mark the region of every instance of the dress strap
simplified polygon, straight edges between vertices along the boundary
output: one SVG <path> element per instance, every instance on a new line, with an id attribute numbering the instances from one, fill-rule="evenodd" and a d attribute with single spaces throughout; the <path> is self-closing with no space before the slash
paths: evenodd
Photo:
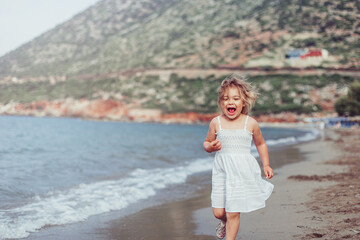
<path id="1" fill-rule="evenodd" d="M 219 128 L 219 130 L 222 130 L 221 126 L 220 117 L 221 116 L 216 117 L 218 118 Z"/>
<path id="2" fill-rule="evenodd" d="M 249 116 L 247 114 L 244 127 L 244 130 L 246 130 L 248 118 Z"/>

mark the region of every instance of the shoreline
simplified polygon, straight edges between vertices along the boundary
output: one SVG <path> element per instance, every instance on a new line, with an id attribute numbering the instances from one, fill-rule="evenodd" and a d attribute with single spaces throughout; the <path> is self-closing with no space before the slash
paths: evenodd
<path id="1" fill-rule="evenodd" d="M 307 210 L 305 203 L 311 200 L 309 195 L 314 189 L 333 185 L 335 183 L 329 182 L 318 182 L 314 184 L 313 182 L 297 182 L 288 180 L 289 177 L 300 172 L 303 174 L 324 174 L 328 172 L 338 173 L 346 171 L 346 168 L 334 168 L 330 165 L 325 167 L 321 164 L 331 155 L 334 158 L 340 156 L 340 152 L 332 146 L 332 142 L 328 142 L 324 140 L 319 139 L 309 142 L 297 144 L 293 147 L 299 151 L 297 156 L 285 149 L 275 152 L 270 152 L 270 157 L 274 158 L 287 155 L 297 158 L 297 162 L 280 165 L 275 168 L 275 177 L 269 181 L 275 185 L 274 191 L 266 203 L 266 207 L 250 213 L 241 213 L 240 230 L 237 239 L 253 239 L 260 240 L 264 239 L 282 240 L 293 239 L 301 236 L 303 232 L 304 226 L 312 225 L 315 220 L 316 224 L 319 216 Z M 212 210 L 210 206 L 210 198 L 211 186 L 209 185 L 205 190 L 201 191 L 197 197 L 181 201 L 166 204 L 143 210 L 130 216 L 112 222 L 111 226 L 108 230 L 111 234 L 111 239 L 147 239 L 151 240 L 160 239 L 216 239 L 214 230 L 218 222 L 212 215 Z M 168 230 L 164 232 L 155 231 L 155 233 L 149 234 L 150 229 L 156 228 L 159 221 L 158 217 L 168 219 L 167 215 L 169 212 L 178 217 L 176 220 L 182 224 L 177 226 L 168 222 L 164 228 Z M 317 150 L 329 146 L 326 157 L 322 152 Z M 135 226 L 142 225 L 141 229 L 126 226 Z M 176 213 L 181 212 L 182 218 Z M 298 158 L 305 158 L 302 160 Z"/>
<path id="2" fill-rule="evenodd" d="M 64 236 L 71 236 L 67 239 L 88 240 L 90 235 L 92 239 L 159 239 L 215 239 L 214 231 L 217 221 L 212 215 L 210 203 L 211 182 L 203 189 L 197 192 L 197 194 L 189 199 L 174 201 L 156 206 L 150 207 L 125 216 L 117 213 L 112 212 L 99 216 L 93 216 L 84 222 L 69 225 L 46 228 L 30 235 L 27 239 L 50 239 L 64 239 Z M 258 234 L 258 230 L 252 228 L 252 222 L 254 227 L 260 221 L 267 225 L 268 221 L 262 221 L 266 215 L 269 221 L 273 221 L 275 209 L 272 214 L 268 216 L 268 209 L 274 208 L 274 203 L 279 202 L 272 197 L 279 195 L 279 198 L 290 197 L 276 186 L 283 185 L 291 189 L 295 183 L 286 183 L 288 174 L 284 174 L 285 169 L 289 168 L 296 172 L 297 164 L 301 164 L 309 162 L 303 159 L 312 160 L 313 156 L 322 147 L 320 146 L 326 143 L 322 140 L 324 136 L 315 140 L 288 145 L 283 146 L 270 152 L 270 159 L 277 159 L 272 165 L 275 173 L 275 177 L 269 181 L 276 185 L 274 192 L 270 198 L 266 203 L 267 207 L 248 214 L 242 214 L 241 218 L 240 239 L 257 239 L 261 240 L 262 236 Z M 282 207 L 290 207 L 295 203 L 275 207 L 279 212 L 286 211 Z M 278 230 L 271 239 L 292 239 L 290 238 L 281 238 L 280 234 Z M 295 235 L 300 233 L 296 227 L 290 231 Z M 305 156 L 308 154 L 312 155 L 309 157 Z M 270 239 L 267 235 L 265 239 Z M 287 217 L 282 215 L 280 217 Z"/>

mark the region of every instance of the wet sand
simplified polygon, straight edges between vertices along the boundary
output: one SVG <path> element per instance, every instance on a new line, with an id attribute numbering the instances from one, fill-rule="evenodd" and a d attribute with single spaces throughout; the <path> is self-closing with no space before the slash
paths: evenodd
<path id="1" fill-rule="evenodd" d="M 240 232 L 237 239 L 248 240 L 262 240 L 317 239 L 359 239 L 360 235 L 359 219 L 360 205 L 359 156 L 360 132 L 326 130 L 320 139 L 313 141 L 285 147 L 269 153 L 275 173 L 275 177 L 269 181 L 275 185 L 274 192 L 266 203 L 266 207 L 250 213 L 241 214 Z M 45 236 L 52 236 L 56 239 L 109 239 L 113 240 L 140 239 L 156 240 L 154 239 L 216 239 L 214 229 L 218 222 L 212 215 L 210 204 L 211 185 L 207 185 L 192 198 L 173 202 L 145 209 L 128 216 L 105 220 L 97 220 L 99 224 L 94 223 L 95 217 L 84 223 L 61 228 L 50 228 L 31 235 L 29 239 L 46 239 Z"/>

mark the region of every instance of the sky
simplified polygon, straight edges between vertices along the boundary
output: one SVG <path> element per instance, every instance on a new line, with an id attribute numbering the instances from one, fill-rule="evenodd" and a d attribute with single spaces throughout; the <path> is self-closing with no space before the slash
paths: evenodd
<path id="1" fill-rule="evenodd" d="M 91 6 L 100 1 L 101 0 L 0 0 L 0 57 L 5 54 L 30 41 L 36 37 L 62 23 Z"/>

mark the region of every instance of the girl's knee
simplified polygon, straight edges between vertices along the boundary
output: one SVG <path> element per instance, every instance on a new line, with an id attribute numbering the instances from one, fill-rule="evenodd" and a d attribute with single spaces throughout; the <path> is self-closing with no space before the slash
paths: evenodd
<path id="1" fill-rule="evenodd" d="M 225 209 L 219 208 L 213 208 L 213 213 L 216 218 L 220 219 L 224 219 L 226 216 L 226 214 Z"/>
<path id="2" fill-rule="evenodd" d="M 239 219 L 240 217 L 240 213 L 238 212 L 227 212 L 226 215 L 227 219 Z"/>

